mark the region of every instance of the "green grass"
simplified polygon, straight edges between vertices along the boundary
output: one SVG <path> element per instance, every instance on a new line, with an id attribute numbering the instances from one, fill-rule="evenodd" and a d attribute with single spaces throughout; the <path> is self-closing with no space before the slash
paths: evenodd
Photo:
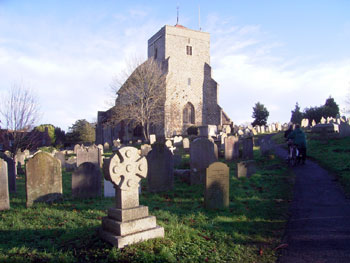
<path id="1" fill-rule="evenodd" d="M 293 178 L 279 160 L 272 155 L 265 159 L 259 156 L 259 153 L 255 147 L 255 156 L 258 166 L 257 173 L 250 178 L 242 178 L 238 180 L 235 176 L 235 163 L 230 163 L 230 207 L 222 211 L 208 211 L 203 208 L 203 186 L 189 186 L 176 179 L 174 191 L 157 194 L 153 194 L 143 191 L 140 197 L 140 203 L 149 206 L 150 214 L 157 216 L 157 223 L 165 228 L 165 238 L 152 240 L 129 246 L 123 249 L 117 249 L 100 240 L 96 231 L 101 225 L 101 218 L 106 215 L 106 210 L 114 204 L 113 198 L 98 198 L 74 201 L 71 197 L 71 173 L 63 172 L 64 202 L 51 204 L 37 204 L 27 210 L 25 206 L 24 177 L 17 179 L 18 192 L 11 195 L 11 210 L 0 212 L 0 262 L 161 262 L 275 262 L 277 257 L 275 249 L 279 244 L 286 223 L 288 203 L 291 199 Z M 141 183 L 145 190 L 145 182 Z M 189 160 L 184 156 L 183 161 Z"/>
<path id="2" fill-rule="evenodd" d="M 307 155 L 311 157 L 316 160 L 319 164 L 336 175 L 339 181 L 343 187 L 345 192 L 348 197 L 350 197 L 350 137 L 345 138 L 341 139 L 337 139 L 319 140 L 317 136 L 310 135 L 308 142 Z"/>

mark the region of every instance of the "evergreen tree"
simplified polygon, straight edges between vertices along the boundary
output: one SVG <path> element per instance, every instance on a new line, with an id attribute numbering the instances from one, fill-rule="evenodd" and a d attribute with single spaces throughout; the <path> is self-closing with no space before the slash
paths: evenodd
<path id="1" fill-rule="evenodd" d="M 303 114 L 300 110 L 300 106 L 298 105 L 298 101 L 295 106 L 295 107 L 294 111 L 290 112 L 292 113 L 291 118 L 290 122 L 291 121 L 294 124 L 301 124 L 301 122 L 303 118 Z"/>
<path id="2" fill-rule="evenodd" d="M 55 133 L 55 129 L 54 125 L 50 124 L 44 124 L 40 125 L 36 127 L 35 126 L 35 130 L 37 130 L 41 132 L 45 132 L 46 127 L 48 130 L 48 134 L 51 140 L 51 145 L 54 145 L 56 140 Z"/>
<path id="3" fill-rule="evenodd" d="M 80 120 L 78 120 L 71 126 L 73 127 L 69 127 L 69 131 L 66 135 L 66 138 L 69 143 L 74 144 L 89 143 L 93 143 L 95 140 L 95 125 L 91 123 L 90 123 L 84 119 Z"/>
<path id="4" fill-rule="evenodd" d="M 254 120 L 252 123 L 253 126 L 257 126 L 266 125 L 268 116 L 269 116 L 269 113 L 265 106 L 259 102 L 257 102 L 253 108 L 253 113 L 252 118 L 254 118 Z"/>

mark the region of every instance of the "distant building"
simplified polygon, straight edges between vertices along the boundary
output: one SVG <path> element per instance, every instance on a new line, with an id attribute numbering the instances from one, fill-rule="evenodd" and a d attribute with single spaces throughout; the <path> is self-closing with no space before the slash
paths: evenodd
<path id="1" fill-rule="evenodd" d="M 218 83 L 211 77 L 210 54 L 210 34 L 208 33 L 189 29 L 180 25 L 170 26 L 166 25 L 148 40 L 148 58 L 152 57 L 161 64 L 169 79 L 166 89 L 166 100 L 164 106 L 164 122 L 161 128 L 154 131 L 169 138 L 174 135 L 185 134 L 188 127 L 192 126 L 217 125 L 230 124 L 231 122 L 229 118 L 218 104 Z M 127 126 L 122 123 L 116 126 L 105 125 L 113 112 L 110 110 L 105 112 L 98 111 L 96 138 L 96 143 L 112 143 L 113 139 L 120 138 L 126 140 L 130 140 L 132 136 L 141 134 L 140 131 L 131 131 Z"/>

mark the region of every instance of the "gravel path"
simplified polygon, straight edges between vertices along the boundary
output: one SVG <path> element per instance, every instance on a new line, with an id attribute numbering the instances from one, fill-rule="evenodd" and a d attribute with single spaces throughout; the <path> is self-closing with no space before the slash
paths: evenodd
<path id="1" fill-rule="evenodd" d="M 290 207 L 290 212 L 291 216 L 288 223 L 283 243 L 288 244 L 287 248 L 281 249 L 281 255 L 278 261 L 280 263 L 288 263 L 311 262 L 319 263 L 334 262 L 350 262 L 350 204 L 349 200 L 345 198 L 341 188 L 331 175 L 313 161 L 307 160 L 305 165 L 293 168 L 296 178 L 294 189 L 294 197 Z M 285 158 L 287 151 L 277 146 L 275 151 L 278 156 Z"/>

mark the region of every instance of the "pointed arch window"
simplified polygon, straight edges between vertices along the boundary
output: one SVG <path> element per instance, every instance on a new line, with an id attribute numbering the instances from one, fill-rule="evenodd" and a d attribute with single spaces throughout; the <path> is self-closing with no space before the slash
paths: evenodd
<path id="1" fill-rule="evenodd" d="M 184 106 L 183 113 L 183 123 L 186 124 L 194 124 L 195 122 L 195 113 L 194 106 L 189 102 Z"/>

